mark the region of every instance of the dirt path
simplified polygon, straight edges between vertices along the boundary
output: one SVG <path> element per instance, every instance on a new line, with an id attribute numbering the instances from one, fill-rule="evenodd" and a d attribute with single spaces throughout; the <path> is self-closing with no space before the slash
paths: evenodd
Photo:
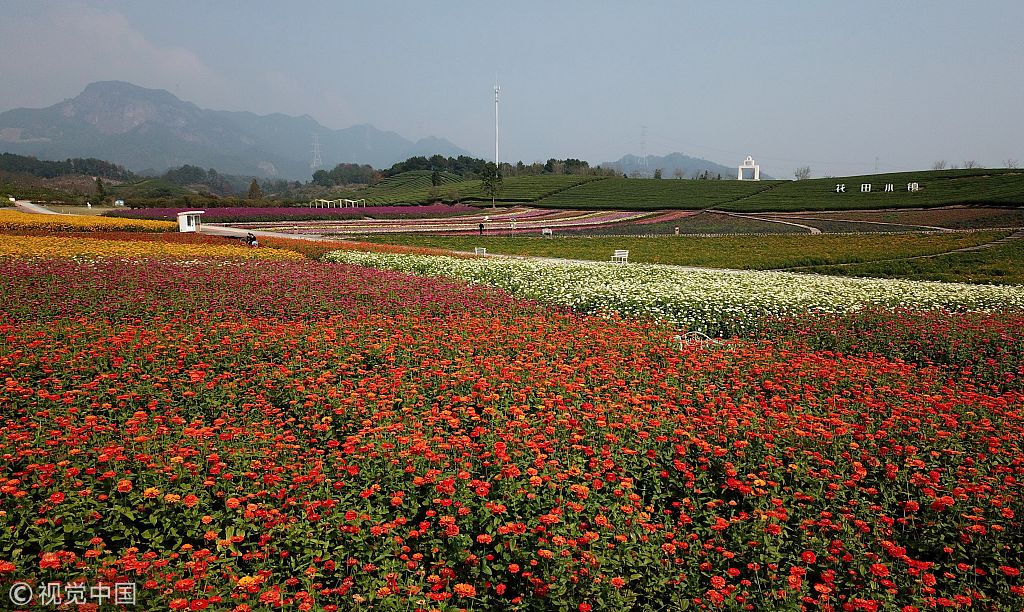
<path id="1" fill-rule="evenodd" d="M 29 201 L 21 200 L 16 200 L 14 204 L 17 209 L 23 212 L 38 214 L 44 214 L 57 215 L 61 214 L 46 208 L 40 205 L 35 204 Z"/>
<path id="2" fill-rule="evenodd" d="M 717 214 L 722 214 L 733 217 L 757 220 L 764 222 L 781 224 L 798 227 L 807 230 L 809 234 L 821 234 L 822 232 L 817 228 L 797 223 L 790 222 L 760 217 L 754 215 L 728 212 L 715 209 L 707 212 L 713 212 Z"/>
<path id="3" fill-rule="evenodd" d="M 752 216 L 752 218 L 758 218 L 765 221 L 774 221 L 782 219 L 789 219 L 819 221 L 830 222 L 828 221 L 842 222 L 854 224 L 864 224 L 907 227 L 921 228 L 932 231 L 951 232 L 953 229 L 942 227 L 903 223 L 840 219 L 836 218 L 825 218 L 802 216 L 794 216 L 787 215 L 783 216 L 775 216 L 767 217 Z"/>

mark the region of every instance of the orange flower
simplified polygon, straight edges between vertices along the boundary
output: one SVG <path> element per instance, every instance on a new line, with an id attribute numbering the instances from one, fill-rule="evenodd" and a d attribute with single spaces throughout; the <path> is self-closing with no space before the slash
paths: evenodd
<path id="1" fill-rule="evenodd" d="M 610 581 L 611 585 L 616 588 L 621 588 L 625 586 L 626 582 L 623 578 L 619 577 L 613 577 Z"/>
<path id="2" fill-rule="evenodd" d="M 132 484 L 130 480 L 124 479 L 120 479 L 117 484 L 117 491 L 121 493 L 127 493 L 133 490 Z"/>
<path id="3" fill-rule="evenodd" d="M 60 568 L 62 564 L 59 556 L 55 553 L 44 553 L 39 563 L 40 569 L 56 569 Z"/>
<path id="4" fill-rule="evenodd" d="M 238 508 L 241 504 L 241 500 L 237 498 L 231 497 L 226 502 L 226 507 L 233 510 Z"/>
<path id="5" fill-rule="evenodd" d="M 147 499 L 151 499 L 155 498 L 160 494 L 160 490 L 155 487 L 150 487 L 145 489 L 143 493 L 143 497 Z"/>
<path id="6" fill-rule="evenodd" d="M 456 595 L 462 597 L 475 597 L 476 593 L 475 589 L 472 585 L 465 583 L 459 583 L 455 585 L 453 590 Z"/>

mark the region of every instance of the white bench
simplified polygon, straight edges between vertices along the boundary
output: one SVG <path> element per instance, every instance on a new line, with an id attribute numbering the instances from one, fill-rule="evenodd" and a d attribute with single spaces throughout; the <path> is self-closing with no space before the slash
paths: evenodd
<path id="1" fill-rule="evenodd" d="M 614 251 L 614 252 L 611 258 L 611 262 L 624 263 L 628 263 L 629 250 L 618 249 Z"/>
<path id="2" fill-rule="evenodd" d="M 545 237 L 551 238 L 553 237 L 553 233 L 552 229 L 548 228 L 543 228 L 542 231 L 542 236 Z"/>
<path id="3" fill-rule="evenodd" d="M 486 255 L 487 251 L 486 247 L 475 247 L 474 250 L 474 254 L 477 255 Z"/>

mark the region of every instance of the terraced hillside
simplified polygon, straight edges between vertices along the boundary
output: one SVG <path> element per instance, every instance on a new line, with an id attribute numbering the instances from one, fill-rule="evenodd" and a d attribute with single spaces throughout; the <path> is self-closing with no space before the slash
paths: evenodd
<path id="1" fill-rule="evenodd" d="M 896 173 L 795 181 L 746 181 L 724 180 L 629 179 L 562 175 L 543 175 L 505 178 L 497 201 L 503 204 L 529 204 L 546 208 L 640 210 L 698 210 L 713 208 L 734 212 L 773 212 L 827 210 L 855 210 L 897 208 L 929 208 L 957 204 L 1024 205 L 1024 171 L 1005 169 L 971 169 Z M 337 197 L 364 198 L 372 205 L 419 204 L 438 202 L 490 202 L 478 179 L 466 180 L 454 174 L 442 174 L 441 186 L 432 186 L 430 171 L 411 171 L 390 178 L 370 188 Z M 861 192 L 861 184 L 871 185 L 869 192 Z M 917 183 L 917 191 L 908 191 L 908 185 Z M 837 192 L 837 186 L 844 186 L 843 192 Z"/>
<path id="2" fill-rule="evenodd" d="M 786 183 L 785 181 L 744 181 L 674 180 L 606 178 L 602 180 L 589 182 L 557 193 L 538 202 L 539 206 L 559 208 L 636 209 L 644 210 L 661 209 L 683 209 L 696 210 L 725 204 L 751 196 Z"/>
<path id="3" fill-rule="evenodd" d="M 1003 169 L 972 169 L 897 173 L 782 182 L 774 187 L 731 202 L 716 205 L 720 209 L 738 212 L 796 211 L 809 210 L 849 210 L 911 207 L 916 208 L 933 207 L 957 204 L 1024 205 L 1024 171 Z M 870 192 L 861 192 L 862 185 L 870 185 Z M 917 183 L 918 191 L 909 190 L 908 185 Z M 837 186 L 845 186 L 845 191 L 837 193 Z M 892 185 L 892 191 L 885 191 L 887 185 Z"/>
<path id="4" fill-rule="evenodd" d="M 442 173 L 442 185 L 436 187 L 431 184 L 431 171 L 410 171 L 391 177 L 372 187 L 363 190 L 350 192 L 336 197 L 365 198 L 368 205 L 425 204 L 439 201 L 449 203 L 455 202 L 490 201 L 490 196 L 484 193 L 479 179 L 465 179 L 455 174 Z M 504 179 L 498 201 L 506 204 L 533 202 L 565 190 L 601 178 L 595 177 L 568 175 L 541 175 L 537 176 L 509 177 Z"/>
<path id="5" fill-rule="evenodd" d="M 702 209 L 712 207 L 734 212 L 763 212 L 937 207 L 955 204 L 1024 205 L 1024 172 L 1017 170 L 972 169 L 897 173 L 794 181 L 705 181 L 695 180 L 609 179 L 591 182 L 558 192 L 535 203 L 544 207 L 648 210 L 653 209 Z M 860 191 L 863 184 L 871 185 L 869 193 Z M 908 185 L 917 183 L 917 191 L 908 191 Z M 837 186 L 844 186 L 842 193 L 837 191 Z M 886 191 L 887 184 L 892 186 L 892 191 Z"/>

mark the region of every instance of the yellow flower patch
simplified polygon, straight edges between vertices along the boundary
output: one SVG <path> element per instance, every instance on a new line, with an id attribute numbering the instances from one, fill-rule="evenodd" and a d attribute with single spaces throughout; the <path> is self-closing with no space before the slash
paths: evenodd
<path id="1" fill-rule="evenodd" d="M 252 248 L 238 244 L 214 245 L 151 241 L 133 241 L 54 236 L 24 236 L 0 235 L 0 256 L 8 255 L 28 257 L 107 257 L 130 258 L 161 257 L 184 258 L 216 258 L 282 260 L 304 259 L 303 255 L 296 252 L 270 248 Z"/>
<path id="2" fill-rule="evenodd" d="M 0 210 L 0 231 L 46 230 L 51 231 L 151 231 L 160 232 L 177 230 L 177 224 L 172 221 L 128 219 L 109 217 L 77 215 L 55 215 L 26 213 L 14 210 Z"/>

